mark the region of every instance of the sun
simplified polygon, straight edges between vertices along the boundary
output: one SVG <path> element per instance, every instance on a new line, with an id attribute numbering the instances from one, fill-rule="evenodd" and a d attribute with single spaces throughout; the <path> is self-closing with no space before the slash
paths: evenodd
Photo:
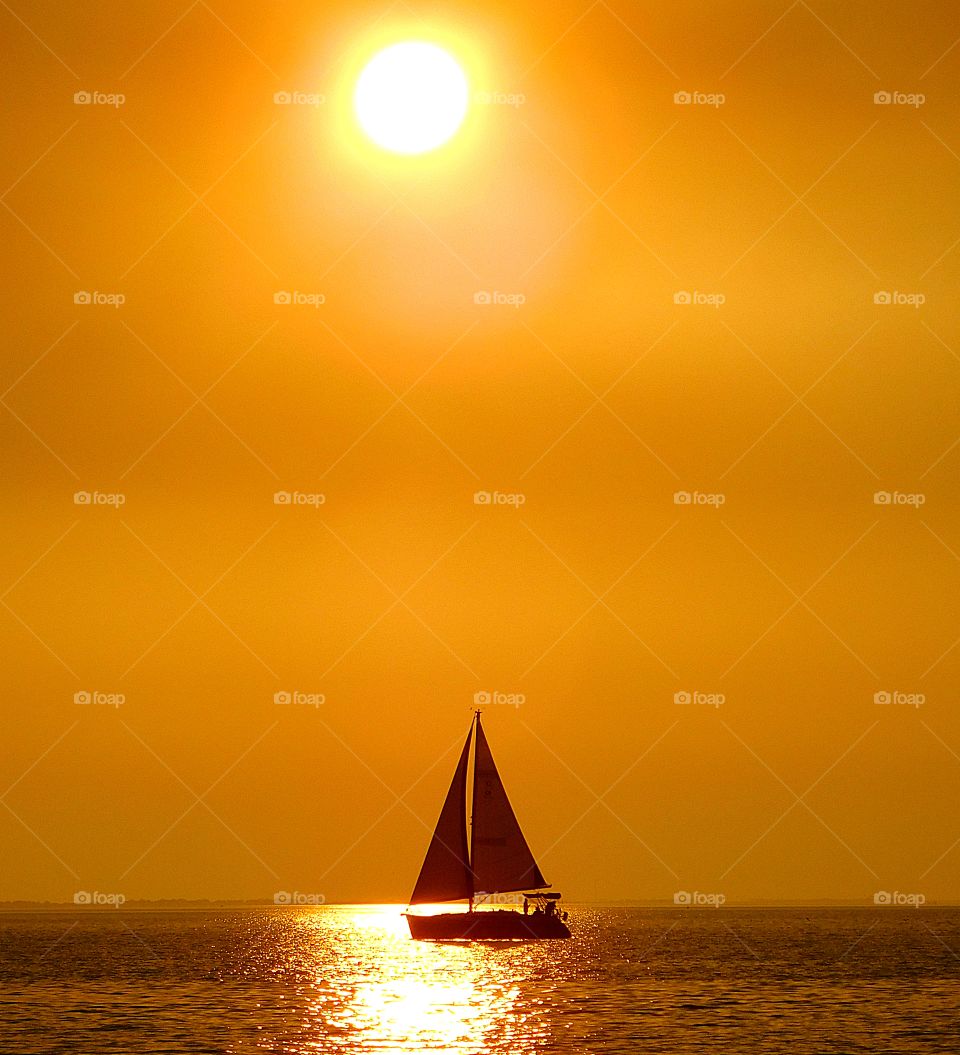
<path id="1" fill-rule="evenodd" d="M 463 69 L 449 52 L 434 44 L 421 41 L 398 42 L 378 52 L 363 69 L 357 81 L 354 96 L 355 113 L 363 131 L 378 146 L 394 153 L 408 155 L 422 154 L 438 148 L 452 138 L 462 124 L 468 109 L 469 86 Z"/>

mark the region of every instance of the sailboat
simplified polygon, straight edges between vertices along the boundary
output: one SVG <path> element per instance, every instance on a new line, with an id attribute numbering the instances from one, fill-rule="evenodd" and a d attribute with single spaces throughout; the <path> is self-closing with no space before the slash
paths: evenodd
<path id="1" fill-rule="evenodd" d="M 525 839 L 494 762 L 477 709 L 410 900 L 410 906 L 467 900 L 468 910 L 430 915 L 405 912 L 412 938 L 424 940 L 481 940 L 566 938 L 571 935 L 559 906 L 560 893 L 550 891 Z M 524 892 L 522 912 L 515 909 L 477 909 L 491 894 Z M 467 802 L 468 780 L 473 746 L 473 774 L 469 834 Z"/>

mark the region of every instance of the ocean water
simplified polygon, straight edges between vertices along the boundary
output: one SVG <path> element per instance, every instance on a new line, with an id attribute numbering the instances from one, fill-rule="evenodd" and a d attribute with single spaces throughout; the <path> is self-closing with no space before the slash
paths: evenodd
<path id="1" fill-rule="evenodd" d="M 627 909 L 570 907 L 573 938 L 565 942 L 447 945 L 412 942 L 397 906 L 332 906 L 319 908 L 262 908 L 191 911 L 79 910 L 0 914 L 0 1051 L 14 1053 L 152 1053 L 457 1053 L 461 1055 L 520 1055 L 539 1052 L 709 1053 L 960 1053 L 960 909 Z"/>

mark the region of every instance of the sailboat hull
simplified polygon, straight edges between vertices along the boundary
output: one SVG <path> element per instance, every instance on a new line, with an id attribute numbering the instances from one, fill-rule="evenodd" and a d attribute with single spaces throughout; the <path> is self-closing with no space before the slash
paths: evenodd
<path id="1" fill-rule="evenodd" d="M 560 918 L 537 912 L 525 915 L 519 912 L 510 910 L 446 913 L 430 915 L 405 914 L 412 939 L 442 941 L 469 940 L 477 941 L 564 939 L 570 937 L 570 931 Z"/>

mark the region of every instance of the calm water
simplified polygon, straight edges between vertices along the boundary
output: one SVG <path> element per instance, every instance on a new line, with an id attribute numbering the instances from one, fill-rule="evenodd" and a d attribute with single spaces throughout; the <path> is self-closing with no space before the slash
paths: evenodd
<path id="1" fill-rule="evenodd" d="M 571 909 L 573 940 L 503 946 L 437 945 L 410 942 L 398 906 L 172 912 L 100 911 L 0 915 L 0 1051 L 26 1053 L 352 1053 L 498 1053 L 568 1052 L 691 1053 L 959 1052 L 960 1038 L 960 910 L 920 909 L 808 910 Z"/>

